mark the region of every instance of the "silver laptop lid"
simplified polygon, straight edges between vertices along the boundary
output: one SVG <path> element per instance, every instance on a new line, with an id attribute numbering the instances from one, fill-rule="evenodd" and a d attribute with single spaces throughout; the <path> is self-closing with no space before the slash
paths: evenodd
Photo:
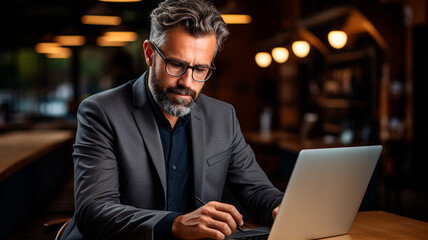
<path id="1" fill-rule="evenodd" d="M 366 190 L 382 150 L 382 145 L 370 146 L 302 150 L 299 154 L 289 182 L 278 214 L 271 229 L 269 240 L 292 240 L 321 238 L 345 234 L 349 232 Z"/>

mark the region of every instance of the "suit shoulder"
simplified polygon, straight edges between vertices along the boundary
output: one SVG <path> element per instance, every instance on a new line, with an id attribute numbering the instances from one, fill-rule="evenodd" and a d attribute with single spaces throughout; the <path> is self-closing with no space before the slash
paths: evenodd
<path id="1" fill-rule="evenodd" d="M 86 98 L 84 101 L 92 100 L 100 104 L 100 105 L 111 104 L 115 105 L 119 102 L 129 99 L 131 99 L 132 93 L 132 86 L 133 82 L 132 81 L 128 83 L 120 86 L 97 93 Z"/>
<path id="2" fill-rule="evenodd" d="M 235 112 L 234 107 L 230 104 L 226 102 L 213 98 L 203 94 L 201 94 L 198 101 L 198 106 L 199 110 L 204 112 L 207 113 L 218 113 L 219 111 L 224 112 Z"/>

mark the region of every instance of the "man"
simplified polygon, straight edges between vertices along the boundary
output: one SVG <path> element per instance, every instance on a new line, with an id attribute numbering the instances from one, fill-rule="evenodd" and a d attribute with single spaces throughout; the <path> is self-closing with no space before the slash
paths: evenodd
<path id="1" fill-rule="evenodd" d="M 83 101 L 78 112 L 78 127 L 73 155 L 75 166 L 75 197 L 76 211 L 62 239 L 172 239 L 200 239 L 205 238 L 222 239 L 236 231 L 238 225 L 243 225 L 243 217 L 234 206 L 220 202 L 224 188 L 228 188 L 253 217 L 263 224 L 272 224 L 283 194 L 274 188 L 255 160 L 254 154 L 243 138 L 233 107 L 227 104 L 201 94 L 202 87 L 215 69 L 213 61 L 217 51 L 229 33 L 219 13 L 211 4 L 202 0 L 168 0 L 161 3 L 151 14 L 152 25 L 149 40 L 144 41 L 144 57 L 150 69 L 138 79 L 111 90 L 92 96 Z M 200 199 L 208 204 L 202 205 Z"/>

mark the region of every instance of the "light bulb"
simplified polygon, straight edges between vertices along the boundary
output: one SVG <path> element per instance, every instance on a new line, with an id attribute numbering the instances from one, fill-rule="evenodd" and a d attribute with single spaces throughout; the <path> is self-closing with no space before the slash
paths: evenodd
<path id="1" fill-rule="evenodd" d="M 271 63 L 272 59 L 270 54 L 266 52 L 260 52 L 255 55 L 255 60 L 258 66 L 264 68 L 268 67 Z"/>
<path id="2" fill-rule="evenodd" d="M 347 35 L 345 32 L 341 31 L 330 31 L 328 35 L 328 40 L 331 46 L 337 49 L 341 49 L 342 48 L 346 45 L 347 41 Z"/>
<path id="3" fill-rule="evenodd" d="M 286 48 L 282 47 L 277 47 L 272 50 L 272 56 L 274 60 L 278 63 L 284 63 L 288 60 L 289 56 L 289 52 Z"/>
<path id="4" fill-rule="evenodd" d="M 292 48 L 293 52 L 297 57 L 302 58 L 306 57 L 309 53 L 310 49 L 310 44 L 305 41 L 295 41 L 294 43 L 293 41 Z"/>

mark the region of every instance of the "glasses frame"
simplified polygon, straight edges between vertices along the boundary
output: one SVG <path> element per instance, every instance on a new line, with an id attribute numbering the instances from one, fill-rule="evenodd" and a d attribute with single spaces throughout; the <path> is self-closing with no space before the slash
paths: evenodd
<path id="1" fill-rule="evenodd" d="M 153 42 L 149 41 L 156 51 L 161 57 L 165 62 L 165 71 L 168 75 L 172 76 L 177 77 L 181 76 L 185 74 L 189 68 L 192 69 L 192 79 L 197 82 L 205 82 L 211 77 L 213 72 L 216 70 L 215 66 L 213 62 L 211 62 L 212 67 L 210 66 L 204 66 L 198 65 L 192 66 L 184 62 L 184 61 L 169 59 L 165 57 L 157 46 Z M 167 66 L 168 62 L 176 62 L 182 64 L 186 66 L 186 68 L 183 72 L 183 73 L 177 75 L 169 73 L 167 70 Z M 196 80 L 194 76 L 194 69 L 200 67 L 207 68 L 211 70 L 211 74 L 204 80 Z"/>

